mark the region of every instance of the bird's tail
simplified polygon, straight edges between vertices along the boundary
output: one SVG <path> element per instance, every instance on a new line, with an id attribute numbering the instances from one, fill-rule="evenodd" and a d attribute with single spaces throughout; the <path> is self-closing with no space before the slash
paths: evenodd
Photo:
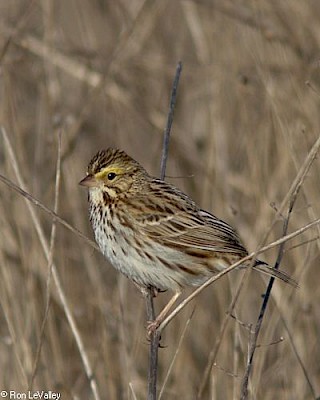
<path id="1" fill-rule="evenodd" d="M 253 268 L 260 272 L 267 274 L 267 275 L 281 280 L 287 283 L 296 288 L 298 288 L 298 284 L 297 281 L 290 277 L 289 275 L 282 271 L 271 267 L 266 263 L 260 260 L 256 260 L 256 262 Z"/>

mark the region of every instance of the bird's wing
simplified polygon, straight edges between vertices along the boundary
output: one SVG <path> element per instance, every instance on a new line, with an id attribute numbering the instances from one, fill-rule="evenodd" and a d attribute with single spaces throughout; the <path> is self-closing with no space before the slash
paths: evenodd
<path id="1" fill-rule="evenodd" d="M 167 245 L 178 248 L 181 247 L 198 249 L 208 251 L 232 253 L 236 253 L 242 256 L 248 255 L 237 234 L 231 226 L 207 212 L 199 209 L 192 210 L 179 210 L 175 212 L 171 212 L 165 211 L 157 213 L 143 213 L 135 218 L 135 222 L 139 224 L 140 232 L 158 242 Z"/>

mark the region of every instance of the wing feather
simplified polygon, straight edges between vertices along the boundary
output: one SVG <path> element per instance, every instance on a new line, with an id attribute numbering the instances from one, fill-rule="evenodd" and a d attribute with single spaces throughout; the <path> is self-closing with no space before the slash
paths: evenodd
<path id="1" fill-rule="evenodd" d="M 210 252 L 221 252 L 237 254 L 241 257 L 247 255 L 247 251 L 242 244 L 240 238 L 232 227 L 210 213 L 199 208 L 189 197 L 179 190 L 168 183 L 154 178 L 150 183 L 150 190 L 140 194 L 140 199 L 136 196 L 128 209 L 126 214 L 129 219 L 132 212 L 134 215 L 131 222 L 136 224 L 141 233 L 156 241 L 165 245 L 183 249 L 184 248 L 192 248 Z M 125 201 L 130 202 L 129 197 Z"/>
<path id="2" fill-rule="evenodd" d="M 219 252 L 236 253 L 244 257 L 247 253 L 237 234 L 231 226 L 209 213 L 202 210 L 195 210 L 191 213 L 183 210 L 173 214 L 163 213 L 143 215 L 138 219 L 142 233 L 159 242 L 165 245 L 190 248 L 190 247 L 206 251 Z"/>

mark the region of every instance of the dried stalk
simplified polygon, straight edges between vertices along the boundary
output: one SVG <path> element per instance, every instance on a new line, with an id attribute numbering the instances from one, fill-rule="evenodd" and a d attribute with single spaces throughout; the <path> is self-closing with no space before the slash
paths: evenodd
<path id="1" fill-rule="evenodd" d="M 182 64 L 180 61 L 177 66 L 170 99 L 170 103 L 166 127 L 164 133 L 161 163 L 160 174 L 160 179 L 164 179 L 169 149 L 170 136 L 173 119 L 175 104 L 176 104 L 177 90 L 182 69 Z M 158 359 L 158 352 L 161 336 L 161 330 L 156 330 L 151 336 L 149 356 L 148 381 L 148 393 L 147 400 L 156 400 L 157 396 L 157 381 Z M 153 289 L 149 287 L 146 298 L 147 316 L 148 321 L 151 321 L 155 319 L 153 300 Z"/>

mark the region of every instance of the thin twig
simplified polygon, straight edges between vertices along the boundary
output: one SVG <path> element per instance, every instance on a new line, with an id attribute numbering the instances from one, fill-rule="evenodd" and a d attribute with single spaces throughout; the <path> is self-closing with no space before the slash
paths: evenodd
<path id="1" fill-rule="evenodd" d="M 302 185 L 312 165 L 318 154 L 320 147 L 320 134 L 312 147 L 309 152 L 299 170 L 286 195 L 278 208 L 276 213 L 271 224 L 263 238 L 261 242 L 259 247 L 264 244 L 269 234 L 278 220 L 284 212 L 286 206 L 292 197 L 293 193 L 295 192 L 298 185 Z"/>
<path id="2" fill-rule="evenodd" d="M 56 220 L 52 219 L 52 225 L 50 239 L 49 257 L 47 266 L 48 272 L 46 286 L 46 302 L 44 315 L 43 320 L 41 326 L 39 340 L 36 352 L 35 361 L 34 361 L 32 373 L 29 385 L 29 390 L 32 390 L 34 381 L 36 374 L 40 358 L 41 351 L 44 335 L 46 325 L 49 313 L 50 305 L 50 293 L 52 273 L 53 257 L 53 252 L 55 243 L 56 233 Z M 54 205 L 54 211 L 56 214 L 58 210 L 59 194 L 60 179 L 61 171 L 61 131 L 59 131 L 58 138 L 58 150 L 56 170 L 55 192 Z"/>
<path id="3" fill-rule="evenodd" d="M 171 129 L 173 121 L 174 111 L 176 102 L 177 94 L 177 90 L 182 69 L 182 62 L 180 61 L 177 66 L 174 80 L 171 93 L 169 110 L 168 114 L 166 127 L 164 132 L 163 143 L 161 163 L 160 172 L 160 179 L 165 179 L 165 174 L 168 155 Z"/>
<path id="4" fill-rule="evenodd" d="M 132 394 L 133 400 L 138 400 L 136 395 L 134 391 L 134 388 L 132 382 L 129 382 L 129 386 L 131 394 Z"/>
<path id="5" fill-rule="evenodd" d="M 147 400 L 156 400 L 157 382 L 158 355 L 158 350 L 160 343 L 160 334 L 154 332 L 151 337 L 150 340 L 149 360 L 148 363 L 149 366 L 148 371 L 148 389 Z M 152 287 L 148 287 L 146 293 L 146 301 L 147 321 L 152 321 L 156 318 L 153 299 L 154 295 L 154 291 Z"/>
<path id="6" fill-rule="evenodd" d="M 236 373 L 229 371 L 219 365 L 216 362 L 212 365 L 217 369 L 223 371 L 227 376 L 238 379 L 239 377 Z"/>
<path id="7" fill-rule="evenodd" d="M 300 188 L 308 173 L 318 153 L 320 145 L 320 135 L 315 142 L 313 146 L 306 157 L 293 182 L 280 207 L 276 210 L 276 214 L 271 225 L 268 230 L 260 244 L 260 248 L 264 244 L 267 237 L 269 233 L 280 216 L 281 216 L 285 206 L 290 198 L 292 198 L 292 194 Z M 203 398 L 203 393 L 210 374 L 211 369 L 214 364 L 219 348 L 223 336 L 229 319 L 228 317 L 229 313 L 232 313 L 235 304 L 235 300 L 238 296 L 245 279 L 245 274 L 242 279 L 236 292 L 235 299 L 233 299 L 228 312 L 222 324 L 219 335 L 214 347 L 211 351 L 208 360 L 206 368 L 204 373 L 202 379 L 197 395 L 197 399 Z"/>
<path id="8" fill-rule="evenodd" d="M 274 221 L 276 221 L 278 216 L 283 210 L 285 202 L 289 198 L 300 189 L 312 164 L 315 159 L 320 147 L 320 135 L 309 153 L 299 171 L 286 197 L 277 213 Z M 218 340 L 210 354 L 207 365 L 197 396 L 198 399 L 202 398 L 203 392 L 208 378 L 216 357 L 220 344 L 220 340 Z M 213 277 L 201 287 L 194 292 L 177 307 L 167 318 L 159 328 L 161 329 L 196 296 L 206 287 L 217 280 Z M 221 328 L 219 337 L 224 334 L 227 325 L 228 317 L 226 317 Z M 285 236 L 277 241 L 278 245 L 289 240 L 292 234 Z M 255 254 L 256 255 L 269 249 L 269 245 L 259 249 Z M 234 298 L 228 312 L 232 312 L 235 303 Z M 240 282 L 240 285 L 237 291 L 235 298 L 236 299 L 241 288 L 242 282 Z M 234 266 L 230 266 L 230 270 L 235 269 L 238 263 Z M 301 233 L 293 232 L 294 236 Z M 223 274 L 220 275 L 215 278 L 219 279 Z M 272 242 L 272 248 L 275 243 L 276 242 Z M 250 256 L 255 257 L 252 253 Z M 272 223 L 270 231 L 273 225 Z"/>
<path id="9" fill-rule="evenodd" d="M 170 136 L 173 119 L 174 110 L 176 102 L 177 90 L 182 69 L 182 64 L 180 61 L 177 66 L 170 98 L 170 104 L 166 127 L 164 133 L 160 173 L 160 179 L 164 179 L 169 148 Z M 158 351 L 162 332 L 157 330 L 151 334 L 150 350 L 149 355 L 148 382 L 148 400 L 156 400 L 157 396 L 157 380 L 158 358 Z M 148 293 L 146 297 L 146 304 L 148 321 L 153 321 L 155 317 L 153 299 L 153 289 L 148 287 Z"/>
<path id="10" fill-rule="evenodd" d="M 265 344 L 258 344 L 257 343 L 256 348 L 267 347 L 279 344 L 280 343 L 284 342 L 285 338 L 281 336 L 280 338 L 269 343 Z"/>
<path id="11" fill-rule="evenodd" d="M 149 357 L 148 380 L 148 391 L 147 400 L 156 400 L 157 396 L 157 383 L 158 361 L 158 351 L 160 343 L 161 337 L 160 331 L 156 331 L 151 334 L 151 340 L 149 353 Z M 151 297 L 152 302 L 154 297 Z"/>
<path id="12" fill-rule="evenodd" d="M 267 289 L 264 295 L 263 300 L 257 321 L 255 327 L 254 332 L 251 338 L 248 356 L 248 360 L 245 372 L 243 377 L 241 389 L 241 400 L 247 400 L 248 396 L 248 387 L 249 379 L 252 369 L 253 363 L 253 359 L 257 346 L 257 342 L 266 310 L 268 305 L 273 285 L 275 278 L 271 277 L 268 284 Z M 293 208 L 295 202 L 298 194 L 303 182 L 302 178 L 301 180 L 297 182 L 291 197 L 288 209 L 287 217 L 285 219 L 283 227 L 283 235 L 284 237 L 287 233 L 289 221 Z M 284 251 L 284 247 L 285 243 L 283 242 L 279 247 L 277 259 L 274 268 L 278 270 L 283 257 Z"/>
<path id="13" fill-rule="evenodd" d="M 286 250 L 285 248 L 285 253 L 289 252 L 302 246 L 305 246 L 320 239 L 320 236 L 318 235 L 310 239 L 289 247 Z"/>
<path id="14" fill-rule="evenodd" d="M 295 356 L 305 377 L 307 384 L 312 395 L 313 400 L 320 400 L 320 399 L 316 394 L 315 390 L 312 384 L 311 379 L 308 374 L 306 366 L 305 366 L 303 361 L 299 354 L 297 347 L 294 341 L 294 337 L 289 328 L 289 326 L 284 314 L 280 306 L 281 305 L 277 303 L 275 296 L 272 300 L 277 309 L 282 323 L 288 336 L 289 341 L 291 345 Z M 259 347 L 259 345 L 256 346 Z"/>
<path id="15" fill-rule="evenodd" d="M 25 184 L 20 173 L 21 169 L 18 165 L 13 149 L 7 135 L 7 134 L 3 127 L 1 130 L 8 153 L 18 182 L 21 188 L 6 178 L 0 176 L 0 179 L 25 197 L 27 206 L 46 258 L 49 262 L 50 253 L 48 244 L 42 227 L 33 207 L 31 206 L 31 202 L 44 209 L 59 222 L 68 227 L 72 232 L 76 233 L 80 236 L 85 238 L 86 237 L 74 228 L 73 228 L 54 212 L 48 209 L 27 193 Z M 57 269 L 54 263 L 52 263 L 52 274 L 60 300 L 72 333 L 78 348 L 81 357 L 85 372 L 90 383 L 91 389 L 95 400 L 100 400 L 97 383 L 93 375 L 93 371 L 81 337 L 77 326 L 72 314 L 65 294 L 63 289 Z"/>
<path id="16" fill-rule="evenodd" d="M 186 322 L 183 330 L 180 336 L 178 344 L 174 355 L 170 364 L 166 375 L 164 379 L 162 387 L 159 394 L 159 399 L 157 400 L 161 400 L 163 394 L 165 389 L 175 362 L 179 352 L 188 327 L 190 323 L 194 313 L 193 309 L 192 312 L 190 316 Z"/>
<path id="17" fill-rule="evenodd" d="M 214 366 L 217 355 L 220 348 L 221 343 L 229 321 L 230 320 L 229 316 L 233 313 L 236 303 L 240 295 L 242 289 L 248 276 L 249 270 L 250 269 L 246 269 L 236 291 L 225 317 L 222 323 L 219 334 L 214 346 L 209 355 L 208 360 L 197 395 L 197 400 L 201 400 L 203 397 L 203 393 L 205 389 L 209 376 L 213 366 Z"/>
<path id="18" fill-rule="evenodd" d="M 209 279 L 203 284 L 196 289 L 174 309 L 159 326 L 158 330 L 162 331 L 181 310 L 191 301 L 202 292 L 205 288 L 209 286 L 214 282 L 218 280 L 223 276 L 235 269 L 240 265 L 253 258 L 265 251 L 277 246 L 286 241 L 296 236 L 300 233 L 304 232 L 306 226 L 274 242 L 267 246 L 266 246 L 255 252 L 250 253 L 249 255 L 241 259 L 227 268 L 223 270 Z M 310 224 L 313 226 L 320 223 L 320 218 Z"/>
<path id="19" fill-rule="evenodd" d="M 290 342 L 294 353 L 302 370 L 307 383 L 307 385 L 314 400 L 319 400 L 319 397 L 317 397 L 315 390 L 313 386 L 310 378 L 308 375 L 307 370 L 300 356 L 296 344 L 295 346 L 294 338 L 289 328 L 286 320 L 283 314 L 281 314 L 281 320 L 284 326 L 289 337 Z"/>
<path id="20" fill-rule="evenodd" d="M 27 200 L 44 211 L 48 214 L 55 220 L 65 227 L 73 233 L 82 239 L 93 248 L 99 251 L 97 244 L 91 240 L 79 230 L 71 225 L 64 219 L 52 210 L 46 206 L 33 196 L 21 187 L 17 185 L 12 181 L 6 177 L 0 174 L 0 180 Z"/>

